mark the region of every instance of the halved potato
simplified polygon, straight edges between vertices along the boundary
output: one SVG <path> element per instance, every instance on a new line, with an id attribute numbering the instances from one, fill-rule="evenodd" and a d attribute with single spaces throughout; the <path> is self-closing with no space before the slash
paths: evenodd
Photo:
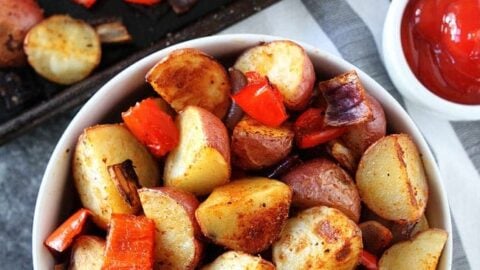
<path id="1" fill-rule="evenodd" d="M 358 226 L 350 219 L 337 209 L 331 208 L 324 206 L 319 206 L 310 208 L 301 212 L 295 217 L 289 219 L 278 240 L 273 246 L 273 260 L 278 270 L 313 269 L 330 269 L 339 270 L 346 269 L 351 270 L 357 265 L 362 249 L 362 235 Z"/>
<path id="2" fill-rule="evenodd" d="M 234 67 L 244 73 L 248 71 L 255 71 L 267 77 L 278 89 L 283 96 L 286 107 L 292 110 L 301 110 L 305 108 L 311 97 L 315 80 L 315 74 L 313 66 L 307 54 L 301 46 L 291 41 L 285 40 L 279 40 L 266 43 L 253 47 L 242 54 L 237 60 Z"/>
<path id="3" fill-rule="evenodd" d="M 187 106 L 192 105 L 201 107 L 211 112 L 221 119 L 226 113 L 230 103 L 230 82 L 228 76 L 224 67 L 210 56 L 196 49 L 179 49 L 171 53 L 155 65 L 146 75 L 146 79 L 152 86 L 156 92 L 178 112 L 182 111 Z"/>
<path id="4" fill-rule="evenodd" d="M 68 269 L 73 270 L 98 270 L 102 269 L 102 265 L 104 260 L 104 253 L 106 244 L 104 239 L 95 236 L 83 235 L 77 238 L 73 244 L 70 262 Z"/>
<path id="5" fill-rule="evenodd" d="M 228 183 L 231 171 L 230 166 L 230 150 L 228 134 L 226 128 L 219 118 L 206 110 L 199 107 L 189 106 L 179 114 L 176 121 L 180 134 L 180 139 L 178 145 L 168 154 L 165 165 L 164 174 L 164 182 L 165 186 L 170 186 L 179 188 L 193 193 L 197 195 L 205 195 L 209 193 L 217 186 Z"/>
<path id="6" fill-rule="evenodd" d="M 232 270 L 274 270 L 275 266 L 271 263 L 265 260 L 258 256 L 253 256 L 242 252 L 234 251 L 229 251 L 224 253 L 216 259 L 210 264 L 202 268 L 202 270 L 223 270 L 227 269 Z"/>
<path id="7" fill-rule="evenodd" d="M 429 229 L 419 234 L 413 239 L 410 241 L 401 242 L 394 245 L 385 251 L 379 262 L 379 269 L 391 269 L 400 270 L 407 269 L 430 270 L 435 270 L 448 236 L 447 232 L 439 229 Z"/>
<path id="8" fill-rule="evenodd" d="M 101 48 L 99 39 L 94 29 L 88 24 L 83 21 L 74 19 L 67 15 L 54 15 L 44 20 L 32 28 L 25 37 L 24 48 L 28 61 L 37 73 L 49 80 L 57 83 L 66 85 L 75 83 L 87 77 L 99 63 L 101 59 Z"/>
<path id="9" fill-rule="evenodd" d="M 195 218 L 195 211 L 199 204 L 198 200 L 190 193 L 177 189 L 169 187 L 161 187 L 159 188 L 143 188 L 138 191 L 146 217 L 154 221 L 156 229 L 155 236 L 155 264 L 157 269 L 194 269 L 198 263 L 202 255 L 203 245 L 198 239 L 201 234 L 198 224 Z"/>
<path id="10" fill-rule="evenodd" d="M 105 124 L 87 128 L 79 137 L 74 154 L 73 161 L 73 174 L 74 182 L 83 206 L 91 210 L 93 214 L 93 221 L 102 228 L 107 228 L 112 213 L 135 213 L 139 207 L 132 206 L 119 189 L 119 186 L 113 181 L 108 169 L 109 166 L 121 163 L 127 160 L 131 160 L 135 169 L 140 186 L 151 187 L 156 186 L 160 178 L 159 170 L 155 161 L 144 146 L 121 124 Z"/>
<path id="11" fill-rule="evenodd" d="M 414 143 L 407 134 L 392 134 L 381 139 L 369 147 L 361 158 L 356 175 L 356 181 L 361 198 L 370 209 L 382 218 L 395 221 L 399 223 L 415 222 L 423 215 L 428 199 L 428 187 L 423 165 L 420 155 Z"/>
<path id="12" fill-rule="evenodd" d="M 234 128 L 232 136 L 232 151 L 234 164 L 244 169 L 259 169 L 273 165 L 285 158 L 291 152 L 294 133 L 286 124 L 280 127 L 271 127 L 264 125 L 249 117 L 245 117 Z"/>
<path id="13" fill-rule="evenodd" d="M 203 203 L 202 202 L 196 212 L 196 217 L 204 235 L 216 243 L 231 249 L 248 253 L 255 254 L 264 250 L 270 246 L 277 238 L 287 218 L 291 200 L 292 193 L 289 187 L 283 183 L 275 180 L 259 177 L 253 177 L 234 181 L 224 186 L 217 187 Z"/>
<path id="14" fill-rule="evenodd" d="M 324 158 L 321 158 L 308 161 L 290 170 L 281 180 L 289 185 L 293 191 L 293 205 L 303 208 L 307 208 L 322 205 L 337 208 L 354 221 L 358 222 L 360 215 L 360 198 L 355 184 L 349 174 L 336 164 Z"/>

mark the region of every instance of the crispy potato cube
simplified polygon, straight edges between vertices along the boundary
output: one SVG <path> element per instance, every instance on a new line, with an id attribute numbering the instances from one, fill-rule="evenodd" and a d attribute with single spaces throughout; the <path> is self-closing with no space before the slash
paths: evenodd
<path id="1" fill-rule="evenodd" d="M 400 223 L 415 222 L 423 215 L 428 199 L 428 187 L 423 165 L 420 155 L 414 143 L 407 134 L 391 134 L 377 141 L 366 150 L 360 161 L 356 175 L 356 182 L 361 198 L 368 207 L 380 217 Z"/>
<path id="2" fill-rule="evenodd" d="M 292 193 L 289 187 L 283 183 L 278 181 L 259 177 L 253 177 L 234 181 L 228 184 L 216 188 L 204 202 L 202 202 L 196 212 L 196 217 L 200 226 L 202 233 L 214 242 L 227 248 L 252 254 L 255 254 L 264 250 L 270 246 L 277 238 L 287 218 L 291 199 Z"/>
<path id="3" fill-rule="evenodd" d="M 278 270 L 315 269 L 349 270 L 354 268 L 357 264 L 362 250 L 362 235 L 358 226 L 350 219 L 337 209 L 331 208 L 324 206 L 318 206 L 307 209 L 301 212 L 295 217 L 289 219 L 278 240 L 273 246 L 273 260 Z"/>
<path id="4" fill-rule="evenodd" d="M 190 105 L 199 106 L 211 112 L 221 119 L 226 113 L 230 103 L 230 82 L 228 76 L 224 67 L 210 56 L 196 49 L 179 49 L 171 53 L 155 65 L 146 75 L 146 79 L 152 86 L 154 90 L 178 112 Z"/>
<path id="5" fill-rule="evenodd" d="M 379 269 L 381 270 L 386 269 L 405 270 L 409 269 L 428 270 L 435 270 L 448 236 L 447 232 L 439 229 L 429 229 L 419 234 L 410 241 L 401 242 L 394 245 L 385 251 L 379 262 Z"/>

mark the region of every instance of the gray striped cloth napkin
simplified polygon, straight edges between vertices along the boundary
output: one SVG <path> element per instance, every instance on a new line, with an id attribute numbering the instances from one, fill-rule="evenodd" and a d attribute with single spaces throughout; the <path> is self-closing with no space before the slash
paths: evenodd
<path id="1" fill-rule="evenodd" d="M 227 29 L 221 33 L 254 33 L 276 35 L 305 42 L 344 58 L 366 72 L 379 83 L 406 108 L 426 138 L 437 159 L 447 192 L 452 214 L 453 232 L 453 269 L 480 269 L 480 220 L 480 150 L 480 121 L 472 122 L 451 122 L 436 118 L 427 112 L 403 99 L 390 80 L 383 65 L 379 51 L 384 20 L 389 6 L 389 0 L 284 0 L 257 14 Z"/>

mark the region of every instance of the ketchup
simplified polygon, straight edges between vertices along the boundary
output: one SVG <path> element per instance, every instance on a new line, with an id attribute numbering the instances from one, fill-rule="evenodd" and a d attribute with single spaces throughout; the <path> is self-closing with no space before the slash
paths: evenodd
<path id="1" fill-rule="evenodd" d="M 457 103 L 476 105 L 480 104 L 480 0 L 414 0 L 409 2 L 403 16 L 401 28 L 401 40 L 405 56 L 412 71 L 423 84 L 432 92 L 441 97 Z"/>

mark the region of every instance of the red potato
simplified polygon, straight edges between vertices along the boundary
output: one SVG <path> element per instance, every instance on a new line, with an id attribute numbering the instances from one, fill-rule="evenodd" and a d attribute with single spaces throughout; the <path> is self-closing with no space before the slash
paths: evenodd
<path id="1" fill-rule="evenodd" d="M 284 125 L 280 127 L 271 127 L 264 125 L 249 117 L 245 117 L 234 128 L 232 136 L 232 152 L 234 164 L 246 170 L 258 170 L 276 164 L 287 156 L 290 152 L 292 148 L 294 133 L 288 125 Z"/>
<path id="2" fill-rule="evenodd" d="M 350 176 L 340 167 L 334 163 L 326 159 L 315 159 L 309 161 L 294 168 L 290 172 L 283 176 L 281 180 L 290 186 L 293 191 L 293 205 L 303 208 L 322 205 L 337 208 L 354 221 L 358 222 L 360 215 L 360 198 L 354 182 Z"/>
<path id="3" fill-rule="evenodd" d="M 229 181 L 231 171 L 230 164 L 230 148 L 228 134 L 226 128 L 219 118 L 206 110 L 199 107 L 191 106 L 187 106 L 179 115 L 176 120 L 178 129 L 180 133 L 180 139 L 178 145 L 168 154 L 165 165 L 164 174 L 164 185 L 174 187 L 200 195 L 205 195 L 209 193 L 217 186 L 225 184 Z"/>
<path id="4" fill-rule="evenodd" d="M 264 76 L 267 76 L 271 83 L 275 85 L 283 96 L 286 107 L 292 110 L 301 110 L 305 108 L 309 101 L 312 94 L 315 80 L 315 72 L 310 59 L 302 47 L 292 41 L 284 40 L 279 40 L 266 43 L 253 47 L 242 54 L 237 60 L 234 67 L 244 73 L 248 71 L 255 71 Z"/>
<path id="5" fill-rule="evenodd" d="M 382 253 L 391 243 L 393 239 L 392 232 L 386 227 L 380 223 L 376 221 L 368 221 L 358 224 L 362 232 L 362 237 L 364 248 L 371 253 L 377 255 Z"/>
<path id="6" fill-rule="evenodd" d="M 195 218 L 195 211 L 198 207 L 199 203 L 195 196 L 190 193 L 177 189 L 169 187 L 162 187 L 158 188 L 143 188 L 138 191 L 146 217 L 152 219 L 155 223 L 156 232 L 155 235 L 155 264 L 157 269 L 194 269 L 202 257 L 203 245 L 199 240 L 201 233 L 197 222 Z"/>
<path id="7" fill-rule="evenodd" d="M 23 50 L 23 45 L 24 39 L 28 31 L 35 25 L 43 19 L 43 11 L 35 0 L 0 0 L 0 68 L 24 66 L 27 63 L 25 54 Z"/>
<path id="8" fill-rule="evenodd" d="M 224 67 L 210 56 L 196 49 L 181 49 L 173 52 L 156 64 L 146 75 L 146 81 L 150 83 L 155 91 L 178 112 L 183 110 L 190 105 L 201 107 L 211 112 L 221 119 L 226 113 L 230 103 L 230 91 L 231 87 L 229 78 Z"/>

